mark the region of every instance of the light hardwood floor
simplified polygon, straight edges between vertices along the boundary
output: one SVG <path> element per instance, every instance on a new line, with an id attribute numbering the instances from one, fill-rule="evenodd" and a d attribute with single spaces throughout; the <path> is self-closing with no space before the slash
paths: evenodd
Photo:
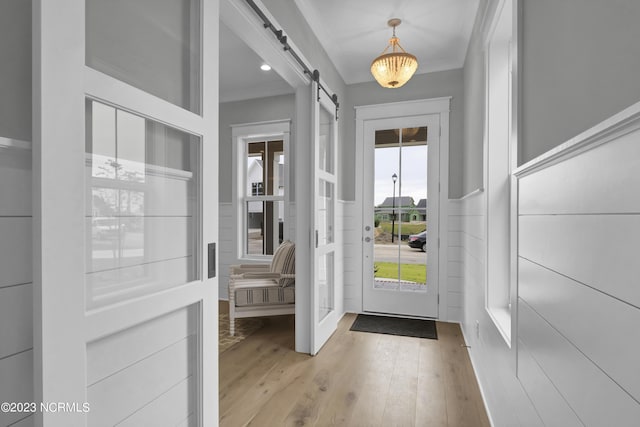
<path id="1" fill-rule="evenodd" d="M 338 329 L 316 357 L 294 353 L 294 316 L 267 317 L 263 328 L 220 355 L 220 425 L 234 427 L 247 425 L 264 427 L 271 426 L 456 426 L 482 427 L 490 425 L 483 404 L 478 387 L 458 324 L 437 323 L 439 340 L 422 339 L 348 331 L 356 315 L 348 314 L 340 321 Z M 221 303 L 220 310 L 227 310 L 226 303 Z"/>

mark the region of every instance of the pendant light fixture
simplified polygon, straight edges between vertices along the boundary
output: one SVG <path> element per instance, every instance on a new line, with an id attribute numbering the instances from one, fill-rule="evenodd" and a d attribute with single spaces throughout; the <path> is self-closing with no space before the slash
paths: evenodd
<path id="1" fill-rule="evenodd" d="M 393 27 L 393 36 L 390 38 L 389 43 L 381 55 L 374 60 L 371 65 L 371 72 L 375 79 L 382 87 L 391 88 L 398 88 L 404 85 L 413 75 L 417 69 L 418 63 L 415 56 L 406 52 L 399 44 L 399 40 L 396 36 L 396 28 L 402 21 L 397 18 L 393 18 L 388 21 L 388 25 Z M 390 48 L 391 52 L 387 53 Z"/>

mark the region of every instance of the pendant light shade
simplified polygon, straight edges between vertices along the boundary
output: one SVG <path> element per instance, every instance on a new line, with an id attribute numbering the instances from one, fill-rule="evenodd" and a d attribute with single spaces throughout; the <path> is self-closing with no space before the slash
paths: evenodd
<path id="1" fill-rule="evenodd" d="M 389 43 L 381 55 L 374 60 L 371 65 L 371 72 L 375 79 L 382 87 L 391 88 L 398 88 L 404 85 L 413 75 L 417 69 L 418 65 L 418 61 L 414 55 L 408 53 L 400 46 L 399 41 L 395 34 L 395 28 L 402 23 L 400 19 L 395 18 L 388 21 L 388 25 L 393 27 L 393 35 L 389 41 Z M 391 52 L 387 53 L 388 52 L 391 48 Z"/>

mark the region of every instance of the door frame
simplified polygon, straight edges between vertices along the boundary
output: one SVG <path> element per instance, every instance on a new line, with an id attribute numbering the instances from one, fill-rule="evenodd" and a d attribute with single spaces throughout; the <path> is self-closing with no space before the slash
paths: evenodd
<path id="1" fill-rule="evenodd" d="M 438 198 L 438 212 L 439 216 L 438 235 L 438 280 L 439 286 L 438 319 L 448 319 L 447 304 L 448 283 L 446 279 L 448 259 L 447 254 L 448 240 L 447 236 L 448 224 L 449 154 L 449 134 L 450 104 L 452 97 L 437 98 L 380 104 L 367 105 L 355 107 L 356 130 L 356 165 L 355 172 L 356 190 L 355 217 L 356 223 L 360 225 L 360 230 L 356 230 L 356 265 L 362 265 L 364 247 L 365 231 L 362 222 L 362 214 L 364 207 L 364 174 L 365 122 L 371 120 L 389 119 L 420 115 L 439 115 L 440 133 L 439 179 L 440 187 Z M 362 286 L 355 286 L 355 308 L 358 313 L 363 313 L 363 270 L 358 270 L 355 275 Z"/>
<path id="2" fill-rule="evenodd" d="M 220 0 L 220 19 L 230 28 L 243 28 L 236 35 L 267 62 L 271 65 L 272 69 L 295 89 L 295 115 L 291 129 L 289 149 L 290 171 L 292 176 L 289 209 L 291 219 L 295 221 L 295 241 L 297 250 L 296 263 L 297 282 L 302 286 L 295 286 L 295 351 L 303 353 L 311 353 L 311 339 L 313 331 L 311 286 L 313 275 L 311 260 L 311 229 L 310 190 L 312 181 L 308 174 L 310 164 L 308 144 L 297 144 L 297 141 L 309 141 L 311 135 L 312 102 L 316 101 L 311 95 L 311 79 L 304 72 L 290 54 L 282 48 L 282 44 L 265 29 L 263 21 L 258 17 L 245 0 Z M 283 28 L 260 0 L 253 1 L 276 28 Z M 293 41 L 289 37 L 286 42 L 292 47 L 303 62 L 310 63 Z"/>

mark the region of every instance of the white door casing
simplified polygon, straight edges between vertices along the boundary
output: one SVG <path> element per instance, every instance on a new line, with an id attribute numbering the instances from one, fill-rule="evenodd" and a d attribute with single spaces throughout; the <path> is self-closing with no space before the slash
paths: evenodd
<path id="1" fill-rule="evenodd" d="M 446 277 L 447 265 L 447 241 L 448 169 L 449 110 L 451 97 L 442 98 L 362 106 L 356 106 L 356 210 L 362 218 L 361 239 L 359 243 L 362 255 L 362 268 L 360 275 L 362 282 L 361 304 L 356 308 L 361 312 L 367 311 L 393 313 L 393 304 L 403 307 L 402 302 L 391 303 L 391 308 L 383 309 L 365 306 L 364 288 L 370 286 L 373 275 L 373 195 L 367 196 L 368 177 L 372 174 L 373 150 L 372 138 L 376 128 L 375 122 L 379 121 L 383 126 L 378 129 L 390 129 L 394 120 L 400 123 L 406 119 L 410 124 L 414 118 L 424 117 L 422 127 L 431 120 L 432 126 L 438 128 L 437 142 L 438 156 L 432 156 L 434 150 L 429 146 L 429 157 L 434 159 L 437 164 L 428 166 L 439 171 L 436 179 L 429 178 L 429 198 L 437 203 L 428 203 L 430 219 L 437 218 L 437 226 L 431 220 L 428 240 L 434 245 L 430 250 L 437 255 L 437 262 L 431 256 L 428 278 L 428 284 L 436 283 L 436 289 L 429 293 L 424 302 L 415 304 L 413 314 L 404 314 L 409 316 L 430 317 L 447 319 L 446 303 L 447 283 L 441 278 Z M 370 138 L 370 146 L 368 149 L 366 139 Z"/>
<path id="2" fill-rule="evenodd" d="M 178 311 L 188 310 L 195 323 L 194 353 L 186 359 L 194 376 L 194 395 L 182 397 L 193 401 L 194 413 L 190 425 L 216 425 L 218 417 L 217 390 L 217 359 L 217 279 L 209 274 L 208 267 L 216 262 L 215 253 L 208 253 L 208 244 L 217 242 L 218 82 L 218 0 L 202 0 L 193 10 L 193 19 L 199 23 L 188 37 L 197 40 L 199 59 L 194 67 L 198 76 L 186 90 L 198 93 L 199 103 L 195 113 L 85 65 L 85 9 L 87 2 L 81 0 L 37 1 L 33 5 L 33 27 L 34 183 L 34 390 L 36 403 L 60 402 L 78 406 L 59 411 L 36 411 L 36 425 L 59 426 L 85 426 L 100 408 L 88 399 L 88 349 L 91 344 Z M 92 203 L 87 191 L 93 177 L 87 178 L 87 157 L 85 146 L 88 137 L 86 122 L 87 101 L 99 103 L 130 118 L 194 136 L 198 142 L 191 145 L 190 164 L 193 173 L 178 173 L 181 179 L 192 179 L 194 183 L 190 211 L 197 220 L 185 229 L 196 230 L 192 244 L 193 280 L 156 289 L 152 283 L 139 288 L 152 290 L 128 295 L 128 288 L 112 302 L 92 304 L 87 270 L 92 260 L 87 254 L 92 236 L 92 219 L 85 219 L 86 207 Z M 174 173 L 148 163 L 145 156 L 143 174 Z M 89 411 L 84 410 L 84 403 L 89 403 Z"/>

